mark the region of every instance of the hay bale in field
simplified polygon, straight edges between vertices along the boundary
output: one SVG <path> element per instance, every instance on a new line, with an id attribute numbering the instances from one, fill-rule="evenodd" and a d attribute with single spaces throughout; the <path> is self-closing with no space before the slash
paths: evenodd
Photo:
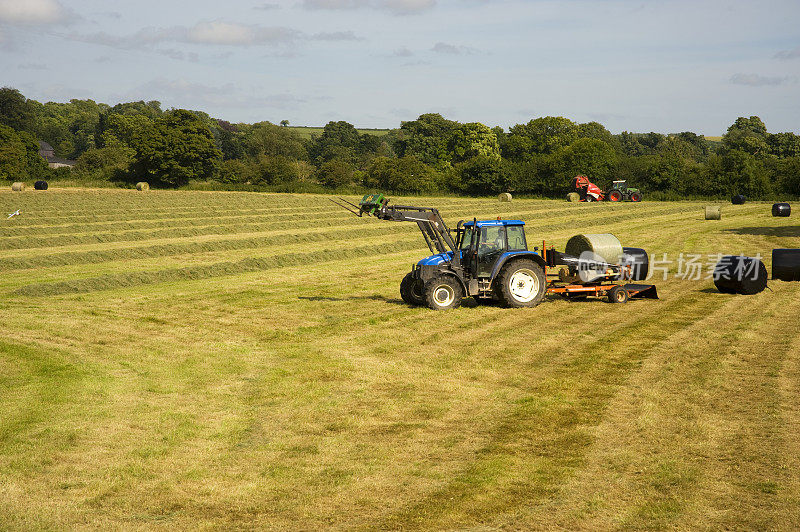
<path id="1" fill-rule="evenodd" d="M 618 263 L 623 253 L 623 248 L 620 242 L 616 236 L 612 234 L 578 234 L 570 238 L 565 247 L 565 253 L 579 258 L 582 253 L 589 251 L 600 257 L 606 262 L 614 264 Z"/>
<path id="2" fill-rule="evenodd" d="M 618 264 L 623 254 L 623 248 L 617 237 L 612 234 L 579 234 L 570 238 L 565 247 L 565 254 L 589 261 L 604 262 Z M 577 272 L 582 282 L 592 282 L 605 276 L 606 268 L 595 269 L 580 267 Z"/>
<path id="3" fill-rule="evenodd" d="M 39 180 L 34 183 L 34 189 L 37 190 L 47 190 L 48 188 L 48 183 L 43 180 Z"/>
<path id="4" fill-rule="evenodd" d="M 772 217 L 789 217 L 791 213 L 791 208 L 790 204 L 786 203 L 775 203 L 772 207 Z"/>
<path id="5" fill-rule="evenodd" d="M 136 184 L 136 189 L 139 191 L 147 191 L 151 188 L 147 182 L 139 182 L 137 183 Z"/>
<path id="6" fill-rule="evenodd" d="M 22 182 L 14 182 L 12 185 L 12 191 L 23 191 L 25 188 L 25 184 Z"/>
<path id="7" fill-rule="evenodd" d="M 509 193 L 500 193 L 498 196 L 498 200 L 501 202 L 511 202 L 512 200 L 512 195 Z"/>
<path id="8" fill-rule="evenodd" d="M 705 206 L 705 220 L 721 220 L 721 206 Z"/>
<path id="9" fill-rule="evenodd" d="M 772 254 L 772 280 L 793 281 L 800 281 L 800 249 L 773 249 Z"/>
<path id="10" fill-rule="evenodd" d="M 736 195 L 732 196 L 731 201 L 732 204 L 739 205 L 745 204 L 747 198 L 743 195 L 739 194 L 740 195 Z"/>
<path id="11" fill-rule="evenodd" d="M 571 202 L 579 202 L 580 200 L 580 194 L 576 192 L 570 192 L 572 193 L 568 193 L 566 197 L 566 201 Z"/>
<path id="12" fill-rule="evenodd" d="M 757 258 L 740 256 L 723 256 L 716 265 L 713 274 L 714 283 L 718 290 L 723 293 L 750 295 L 762 292 L 767 286 L 768 274 L 765 266 L 761 260 Z"/>

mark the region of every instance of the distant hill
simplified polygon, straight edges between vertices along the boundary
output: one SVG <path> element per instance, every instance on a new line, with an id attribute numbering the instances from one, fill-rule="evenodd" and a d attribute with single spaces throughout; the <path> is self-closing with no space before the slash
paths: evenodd
<path id="1" fill-rule="evenodd" d="M 312 134 L 321 135 L 324 127 L 300 126 L 287 126 L 287 128 L 296 131 L 300 137 L 307 139 L 311 139 Z M 385 135 L 391 130 L 389 129 L 356 128 L 360 134 L 367 134 L 379 136 Z"/>

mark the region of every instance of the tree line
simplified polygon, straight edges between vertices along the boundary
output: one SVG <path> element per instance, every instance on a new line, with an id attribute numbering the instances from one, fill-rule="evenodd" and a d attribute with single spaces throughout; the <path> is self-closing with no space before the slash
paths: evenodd
<path id="1" fill-rule="evenodd" d="M 691 132 L 671 134 L 625 132 L 613 135 L 599 122 L 578 123 L 563 117 L 540 117 L 507 129 L 476 123 L 460 123 L 432 113 L 420 116 L 383 135 L 363 134 L 347 121 L 331 122 L 309 140 L 301 137 L 294 129 L 268 122 L 233 124 L 198 111 L 179 109 L 162 110 L 160 102 L 129 102 L 111 106 L 89 100 L 72 100 L 67 103 L 42 103 L 25 97 L 14 88 L 1 88 L 0 93 L 0 178 L 9 181 L 65 177 L 81 180 L 105 180 L 122 184 L 144 181 L 159 187 L 180 187 L 200 180 L 234 188 L 245 185 L 274 190 L 292 190 L 365 188 L 404 193 L 450 192 L 477 196 L 505 192 L 555 197 L 567 192 L 570 179 L 578 174 L 586 175 L 603 188 L 621 178 L 653 197 L 670 198 L 743 194 L 753 199 L 800 194 L 800 136 L 790 132 L 770 133 L 758 116 L 737 118 L 718 143 Z M 38 140 L 51 144 L 59 157 L 78 161 L 72 169 L 49 170 L 39 154 Z"/>

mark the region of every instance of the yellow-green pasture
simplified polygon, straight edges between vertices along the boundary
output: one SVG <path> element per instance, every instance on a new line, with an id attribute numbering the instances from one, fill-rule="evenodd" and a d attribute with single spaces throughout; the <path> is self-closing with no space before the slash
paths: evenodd
<path id="1" fill-rule="evenodd" d="M 320 196 L 209 192 L 54 189 L 0 195 L 0 529 L 257 528 L 296 529 L 612 529 L 787 529 L 797 526 L 800 485 L 800 283 L 770 282 L 770 289 L 754 296 L 723 295 L 709 281 L 677 278 L 678 258 L 725 253 L 769 256 L 773 247 L 800 247 L 800 228 L 794 218 L 771 218 L 769 204 L 724 205 L 722 221 L 704 221 L 701 203 L 571 204 L 560 201 L 396 197 L 398 202 L 438 206 L 452 227 L 460 218 L 523 218 L 531 247 L 546 239 L 560 249 L 574 233 L 613 232 L 628 246 L 645 247 L 653 259 L 671 259 L 669 280 L 655 279 L 661 299 L 620 304 L 550 298 L 534 309 L 466 305 L 447 313 L 409 307 L 399 299 L 398 284 L 413 262 L 429 253 L 415 225 L 355 218 Z"/>

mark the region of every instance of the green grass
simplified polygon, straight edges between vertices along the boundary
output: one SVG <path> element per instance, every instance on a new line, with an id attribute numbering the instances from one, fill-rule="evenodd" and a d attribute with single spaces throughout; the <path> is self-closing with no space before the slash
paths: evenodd
<path id="1" fill-rule="evenodd" d="M 800 499 L 800 283 L 770 282 L 770 290 L 750 297 L 718 294 L 710 281 L 656 280 L 661 300 L 612 305 L 597 301 L 569 302 L 551 297 L 533 310 L 467 305 L 443 314 L 407 306 L 399 299 L 398 283 L 411 264 L 428 253 L 415 226 L 352 217 L 322 196 L 233 192 L 103 190 L 55 187 L 45 192 L 0 192 L 0 215 L 21 209 L 23 214 L 0 224 L 0 529 L 146 528 L 417 529 L 489 528 L 530 529 L 788 529 L 795 526 Z M 644 247 L 655 254 L 762 253 L 768 265 L 772 247 L 800 247 L 800 230 L 791 218 L 771 218 L 769 204 L 724 205 L 722 221 L 703 221 L 702 203 L 571 204 L 561 201 L 445 198 L 393 198 L 440 208 L 449 224 L 474 216 L 524 219 L 531 247 L 546 239 L 561 249 L 573 233 L 612 232 L 626 245 Z"/>
<path id="2" fill-rule="evenodd" d="M 287 126 L 287 129 L 293 130 L 295 132 L 302 138 L 309 139 L 314 135 L 318 136 L 322 134 L 324 127 L 298 126 Z M 361 134 L 366 134 L 380 136 L 387 134 L 391 130 L 389 129 L 358 128 L 357 131 Z"/>

